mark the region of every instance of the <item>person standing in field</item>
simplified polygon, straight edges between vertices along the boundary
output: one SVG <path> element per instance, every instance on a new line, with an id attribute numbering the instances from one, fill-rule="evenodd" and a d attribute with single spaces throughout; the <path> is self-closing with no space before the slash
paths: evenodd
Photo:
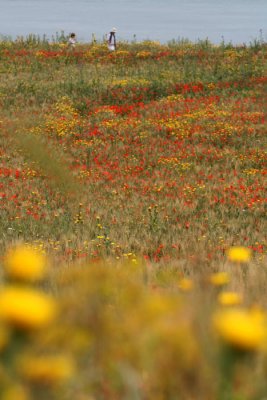
<path id="1" fill-rule="evenodd" d="M 74 50 L 77 42 L 76 35 L 75 33 L 71 33 L 68 40 L 68 47 L 70 50 Z"/>
<path id="2" fill-rule="evenodd" d="M 117 47 L 116 39 L 116 35 L 115 35 L 117 31 L 117 29 L 116 28 L 112 28 L 112 29 L 109 34 L 108 41 L 108 49 L 111 51 L 115 51 Z"/>

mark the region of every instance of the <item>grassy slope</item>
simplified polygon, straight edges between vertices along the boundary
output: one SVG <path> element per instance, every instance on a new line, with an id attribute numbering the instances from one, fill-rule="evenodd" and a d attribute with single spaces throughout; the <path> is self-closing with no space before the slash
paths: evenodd
<path id="1" fill-rule="evenodd" d="M 2 171 L 5 216 L 1 227 L 4 238 L 58 242 L 55 247 L 64 249 L 75 231 L 75 240 L 70 249 L 87 255 L 132 253 L 158 260 L 165 255 L 168 260 L 197 252 L 205 258 L 216 250 L 232 244 L 264 245 L 264 184 L 264 121 L 266 110 L 265 74 L 266 64 L 266 50 L 264 45 L 245 48 L 214 47 L 208 43 L 191 44 L 185 43 L 167 46 L 150 43 L 122 45 L 116 54 L 109 54 L 103 45 L 83 46 L 74 53 L 68 53 L 58 45 L 33 44 L 2 44 L 1 98 L 3 109 L 3 131 L 12 141 L 12 132 L 19 128 L 20 133 L 31 130 L 38 132 L 42 145 L 54 145 L 56 154 L 63 153 L 74 174 L 79 176 L 81 185 L 86 189 L 77 201 L 70 204 L 42 177 L 47 171 L 35 173 L 35 167 L 24 163 L 24 157 L 10 149 L 6 141 L 2 141 L 2 165 L 11 171 Z M 82 218 L 77 225 L 77 214 Z M 16 178 L 16 169 L 22 174 Z"/>
<path id="2" fill-rule="evenodd" d="M 206 42 L 193 45 L 185 42 L 163 46 L 154 43 L 120 44 L 118 53 L 109 54 L 104 45 L 85 45 L 68 54 L 63 45 L 42 43 L 29 40 L 24 43 L 0 43 L 1 134 L 0 149 L 1 253 L 15 241 L 27 241 L 65 261 L 62 268 L 54 268 L 41 287 L 56 295 L 60 312 L 55 323 L 38 332 L 24 331 L 23 322 L 41 313 L 36 304 L 26 304 L 26 312 L 22 301 L 14 294 L 13 302 L 3 303 L 3 295 L 11 277 L 1 285 L 0 300 L 8 311 L 20 313 L 21 323 L 14 329 L 14 319 L 7 324 L 8 332 L 0 321 L 0 350 L 3 354 L 0 367 L 0 398 L 103 400 L 136 399 L 262 400 L 266 394 L 266 316 L 260 307 L 266 307 L 266 241 L 265 198 L 266 154 L 265 150 L 266 116 L 266 45 L 255 43 L 250 47 L 214 46 Z M 231 292 L 224 298 L 224 308 L 243 301 L 247 308 L 228 322 L 221 315 L 217 318 L 227 333 L 217 330 L 224 342 L 223 347 L 211 329 L 213 319 L 223 302 L 217 296 L 225 290 Z M 252 262 L 233 265 L 225 256 L 225 250 L 232 245 L 250 246 L 253 250 Z M 70 259 L 85 259 L 84 265 L 65 268 Z M 210 283 L 213 271 L 225 272 L 215 283 Z M 76 371 L 70 369 L 70 360 L 74 360 Z M 66 385 L 56 386 L 65 379 Z"/>

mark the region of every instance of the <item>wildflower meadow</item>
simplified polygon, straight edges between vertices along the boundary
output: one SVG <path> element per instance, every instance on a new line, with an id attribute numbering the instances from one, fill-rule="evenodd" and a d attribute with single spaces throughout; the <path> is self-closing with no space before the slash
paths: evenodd
<path id="1" fill-rule="evenodd" d="M 267 352 L 266 173 L 267 45 L 262 39 L 238 46 L 222 42 L 215 46 L 207 40 L 194 43 L 184 39 L 163 44 L 147 41 L 120 42 L 116 51 L 110 52 L 105 43 L 93 41 L 69 49 L 64 34 L 53 41 L 31 35 L 11 41 L 4 38 L 0 41 L 0 198 L 1 216 L 0 239 L 0 398 L 4 400 L 181 400 L 265 400 L 267 395 Z"/>

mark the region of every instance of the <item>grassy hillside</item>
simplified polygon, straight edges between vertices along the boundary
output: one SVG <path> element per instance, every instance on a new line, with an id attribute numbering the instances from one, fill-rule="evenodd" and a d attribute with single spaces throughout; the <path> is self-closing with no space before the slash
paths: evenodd
<path id="1" fill-rule="evenodd" d="M 0 178 L 2 282 L 0 306 L 23 304 L 21 315 L 10 317 L 9 310 L 0 313 L 0 349 L 4 355 L 0 371 L 4 399 L 30 398 L 81 399 L 160 399 L 263 400 L 267 389 L 265 384 L 267 331 L 265 309 L 266 303 L 266 178 L 267 48 L 265 43 L 257 42 L 238 47 L 223 43 L 217 47 L 205 40 L 194 44 L 185 40 L 164 45 L 155 42 L 119 43 L 117 52 L 109 52 L 103 43 L 80 44 L 71 52 L 63 40 L 52 44 L 33 36 L 13 42 L 0 41 Z M 42 314 L 42 308 L 30 309 L 35 300 L 19 300 L 18 279 L 29 292 L 28 280 L 42 290 L 57 298 L 58 317 L 47 325 L 41 323 L 37 332 L 23 320 L 29 314 Z M 42 265 L 41 254 L 48 255 L 51 265 L 48 275 L 35 276 L 35 266 Z M 20 248 L 4 256 L 9 249 L 23 243 L 29 246 Z M 11 293 L 5 293 L 11 284 L 14 280 Z M 59 352 L 59 359 L 48 359 Z"/>

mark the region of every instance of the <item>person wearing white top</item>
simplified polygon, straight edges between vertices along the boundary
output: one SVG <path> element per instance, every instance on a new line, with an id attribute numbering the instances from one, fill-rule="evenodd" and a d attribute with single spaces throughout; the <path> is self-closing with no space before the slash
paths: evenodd
<path id="1" fill-rule="evenodd" d="M 71 33 L 69 38 L 68 41 L 68 46 L 70 49 L 74 49 L 77 41 L 76 39 L 76 35 L 75 33 Z"/>
<path id="2" fill-rule="evenodd" d="M 112 28 L 112 29 L 109 34 L 108 41 L 108 49 L 111 51 L 115 51 L 117 46 L 115 32 L 116 34 L 117 30 L 116 28 Z"/>

